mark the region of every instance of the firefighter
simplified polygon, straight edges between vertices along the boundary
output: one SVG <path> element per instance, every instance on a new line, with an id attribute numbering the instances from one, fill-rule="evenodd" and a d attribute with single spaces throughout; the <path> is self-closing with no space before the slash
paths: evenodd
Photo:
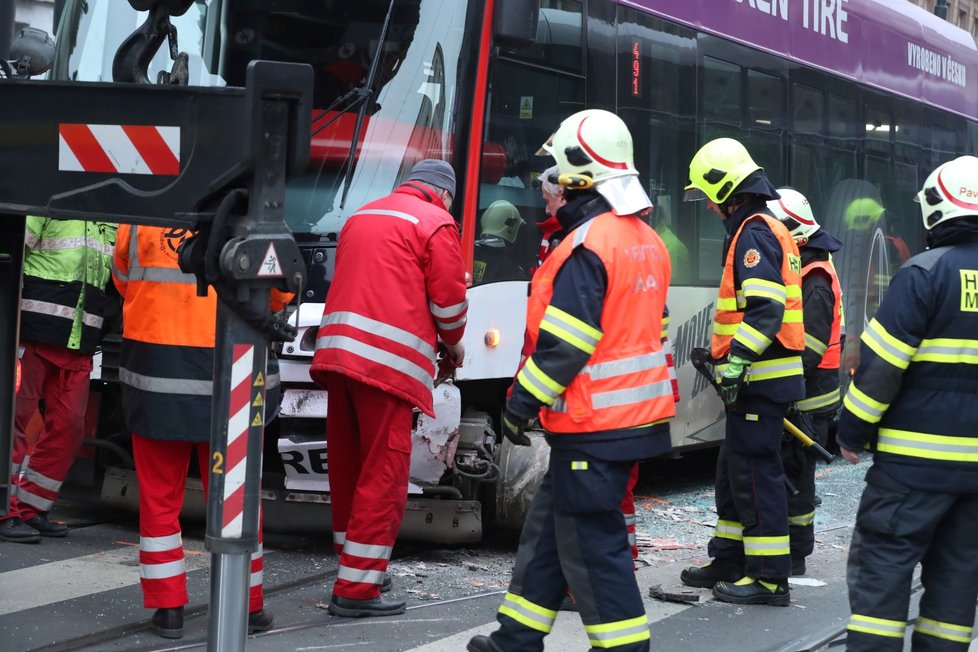
<path id="1" fill-rule="evenodd" d="M 723 255 L 724 266 L 716 306 L 711 347 L 726 415 L 726 430 L 717 461 L 716 488 L 717 525 L 708 549 L 711 563 L 682 570 L 681 581 L 689 586 L 711 588 L 716 598 L 730 603 L 786 606 L 790 603 L 787 579 L 791 570 L 785 478 L 780 455 L 783 421 L 790 404 L 805 397 L 801 353 L 804 347 L 800 254 L 787 228 L 771 214 L 765 203 L 780 196 L 741 143 L 725 137 L 706 143 L 691 160 L 686 200 L 707 199 L 707 208 L 719 216 L 727 232 Z"/>
<path id="2" fill-rule="evenodd" d="M 498 200 L 491 203 L 483 213 L 480 220 L 481 237 L 475 241 L 473 272 L 473 279 L 476 284 L 513 280 L 525 280 L 528 276 L 521 261 L 517 260 L 518 255 L 514 244 L 521 228 L 525 222 L 517 209 L 510 201 Z"/>
<path id="3" fill-rule="evenodd" d="M 209 478 L 211 405 L 217 306 L 216 293 L 209 287 L 207 297 L 197 296 L 197 277 L 179 270 L 178 247 L 193 234 L 188 229 L 121 225 L 113 261 L 113 280 L 123 299 L 123 335 L 119 373 L 125 425 L 132 434 L 133 455 L 139 485 L 140 581 L 146 608 L 156 609 L 151 619 L 152 630 L 164 638 L 182 638 L 185 605 L 188 601 L 187 580 L 179 519 L 191 457 L 196 460 L 206 494 Z M 263 609 L 261 530 L 259 526 L 259 548 L 251 557 L 248 633 L 270 630 L 274 617 Z M 274 292 L 273 309 L 280 310 L 292 296 Z M 267 385 L 266 405 L 276 405 L 271 383 Z M 269 380 L 275 376 L 270 364 Z"/>
<path id="4" fill-rule="evenodd" d="M 788 229 L 799 248 L 802 265 L 802 289 L 804 314 L 805 347 L 802 357 L 805 379 L 805 398 L 794 404 L 789 420 L 824 447 L 828 439 L 829 427 L 841 404 L 839 370 L 841 355 L 841 340 L 843 332 L 842 289 L 830 255 L 842 248 L 842 243 L 820 226 L 813 216 L 810 204 L 803 194 L 791 188 L 777 189 L 781 199 L 768 201 L 768 208 Z M 814 550 L 815 483 L 816 453 L 793 436 L 785 435 L 781 451 L 785 474 L 798 493 L 788 498 L 788 518 L 792 566 L 790 574 L 798 576 L 806 573 L 806 559 Z"/>
<path id="5" fill-rule="evenodd" d="M 560 221 L 557 217 L 557 210 L 566 203 L 563 193 L 563 187 L 556 182 L 559 175 L 558 166 L 551 166 L 541 173 L 533 183 L 539 186 L 545 206 L 544 211 L 544 219 L 537 222 L 537 227 L 540 233 L 541 241 L 537 256 L 537 260 L 532 271 L 536 270 L 556 247 L 562 237 Z"/>
<path id="6" fill-rule="evenodd" d="M 972 642 L 978 589 L 978 432 L 975 427 L 975 405 L 978 400 L 978 339 L 978 177 L 978 157 L 964 156 L 943 164 L 928 176 L 918 196 L 929 249 L 909 260 L 895 276 L 876 313 L 861 336 L 860 361 L 844 399 L 837 437 L 842 456 L 855 465 L 860 450 L 867 448 L 874 453 L 857 515 L 848 562 L 849 601 L 852 614 L 848 624 L 847 651 L 903 651 L 913 574 L 919 562 L 924 590 L 912 636 L 913 651 L 967 651 Z"/>
<path id="7" fill-rule="evenodd" d="M 40 541 L 40 537 L 65 537 L 69 531 L 64 524 L 51 521 L 47 518 L 84 438 L 84 422 L 89 393 L 89 376 L 93 366 L 92 359 L 101 334 L 112 250 L 116 233 L 116 225 L 104 222 L 76 220 L 65 221 L 29 216 L 26 222 L 26 233 L 20 331 L 22 386 L 16 397 L 12 459 L 10 512 L 0 523 L 0 539 L 13 542 L 31 543 Z M 43 424 L 32 450 L 29 442 L 28 429 L 44 400 Z"/>
<path id="8" fill-rule="evenodd" d="M 668 420 L 675 412 L 671 380 L 660 336 L 670 273 L 669 255 L 657 234 L 638 215 L 651 205 L 637 177 L 630 133 L 622 120 L 608 111 L 586 110 L 565 119 L 545 147 L 556 160 L 567 203 L 556 213 L 567 235 L 532 278 L 526 325 L 535 348 L 520 372 L 501 418 L 502 432 L 513 445 L 531 445 L 525 429 L 538 414 L 550 447 L 549 467 L 531 503 L 524 526 L 510 586 L 496 617 L 500 627 L 489 636 L 475 636 L 467 646 L 471 652 L 541 651 L 568 587 L 573 595 L 591 646 L 628 652 L 649 650 L 648 620 L 635 577 L 621 504 L 635 461 L 671 451 Z"/>
<path id="9" fill-rule="evenodd" d="M 311 370 L 312 379 L 327 390 L 327 450 L 331 496 L 333 537 L 340 565 L 328 609 L 333 615 L 351 617 L 395 615 L 404 611 L 405 601 L 382 598 L 379 593 L 391 586 L 387 566 L 405 510 L 409 478 L 413 408 L 433 417 L 433 386 L 437 340 L 442 340 L 450 364 L 460 366 L 465 352 L 461 342 L 467 315 L 466 285 L 458 229 L 449 211 L 455 191 L 455 174 L 449 162 L 427 159 L 416 163 L 404 182 L 389 195 L 359 208 L 347 221 L 340 234 L 334 276 L 327 299 Z"/>

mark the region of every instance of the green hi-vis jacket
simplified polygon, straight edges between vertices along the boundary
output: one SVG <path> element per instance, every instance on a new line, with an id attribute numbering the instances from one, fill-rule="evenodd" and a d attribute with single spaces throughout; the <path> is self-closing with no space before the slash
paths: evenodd
<path id="1" fill-rule="evenodd" d="M 111 223 L 79 220 L 60 220 L 29 216 L 26 230 L 23 289 L 21 304 L 21 339 L 59 346 L 90 354 L 94 352 L 100 336 L 106 298 L 105 289 L 111 275 L 110 269 L 116 234 L 116 225 Z"/>

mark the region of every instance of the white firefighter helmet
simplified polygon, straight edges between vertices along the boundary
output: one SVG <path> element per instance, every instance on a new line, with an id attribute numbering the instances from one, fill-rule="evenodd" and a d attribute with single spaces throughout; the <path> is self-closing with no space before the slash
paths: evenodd
<path id="1" fill-rule="evenodd" d="M 971 156 L 963 156 L 938 166 L 927 178 L 922 189 L 915 198 L 920 204 L 924 228 L 930 230 L 936 226 L 945 222 L 967 216 L 978 216 L 978 158 Z"/>
<path id="2" fill-rule="evenodd" d="M 652 206 L 638 178 L 638 172 L 634 166 L 632 137 L 623 120 L 613 113 L 598 109 L 590 109 L 576 113 L 565 119 L 541 149 L 554 157 L 559 172 L 558 183 L 568 188 L 577 189 L 595 188 L 611 205 L 615 213 L 621 215 L 637 213 Z"/>
<path id="3" fill-rule="evenodd" d="M 780 199 L 768 201 L 767 205 L 777 219 L 784 223 L 795 240 L 800 243 L 806 242 L 820 227 L 813 216 L 810 204 L 805 196 L 797 190 L 790 188 L 778 188 Z"/>

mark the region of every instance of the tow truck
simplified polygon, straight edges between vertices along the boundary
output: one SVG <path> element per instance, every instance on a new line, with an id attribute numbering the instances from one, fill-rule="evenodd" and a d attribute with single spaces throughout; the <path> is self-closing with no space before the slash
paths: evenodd
<path id="1" fill-rule="evenodd" d="M 385 194 L 420 158 L 465 158 L 473 146 L 448 124 L 445 92 L 451 90 L 450 68 L 458 65 L 464 34 L 491 31 L 495 44 L 527 45 L 537 35 L 538 0 L 500 0 L 483 8 L 476 3 L 440 3 L 458 15 L 444 17 L 460 31 L 449 39 L 433 31 L 437 1 L 370 0 L 357 7 L 327 2 L 324 8 L 311 8 L 308 3 L 180 0 L 68 0 L 60 17 L 52 79 L 113 81 L 113 85 L 181 89 L 239 84 L 250 60 L 263 57 L 313 64 L 313 87 L 302 132 L 312 161 L 287 180 L 281 211 L 299 243 L 297 264 L 307 280 L 280 333 L 292 333 L 276 343 L 284 398 L 277 418 L 267 423 L 261 491 L 266 529 L 285 532 L 327 531 L 330 525 L 325 392 L 312 384 L 308 371 L 329 283 L 340 224 L 366 199 Z M 516 366 L 522 341 L 524 309 L 509 298 L 526 299 L 526 282 L 515 281 L 474 289 L 469 312 L 468 358 L 455 379 L 433 388 L 436 418 L 419 415 L 412 435 L 411 482 L 401 537 L 444 543 L 478 542 L 493 527 L 520 528 L 534 488 L 546 469 L 547 447 L 541 435 L 530 449 L 511 446 L 496 435 L 502 396 Z M 118 376 L 119 334 L 109 331 L 96 355 L 87 445 L 68 480 L 104 504 L 136 510 L 138 489 L 129 440 L 120 418 Z M 406 72 L 405 105 L 393 114 L 379 105 L 395 106 L 380 90 L 408 65 L 417 65 L 417 73 Z M 201 483 L 194 470 L 187 483 L 184 516 L 203 518 L 207 509 Z M 403 150 L 377 151 L 377 131 L 405 144 Z M 474 206 L 463 206 L 462 225 L 476 220 Z M 482 161 L 498 161 L 501 152 L 486 146 Z M 475 178 L 459 167 L 460 189 Z"/>
<path id="2" fill-rule="evenodd" d="M 60 82 L 23 79 L 50 65 L 50 38 L 32 29 L 11 46 L 13 61 L 1 66 L 0 97 L 6 106 L 0 130 L 5 155 L 0 165 L 0 307 L 8 317 L 0 323 L 0 468 L 10 468 L 15 374 L 26 214 L 63 219 L 90 219 L 184 228 L 196 233 L 180 251 L 181 268 L 197 275 L 201 293 L 212 285 L 219 297 L 214 379 L 212 413 L 210 489 L 206 542 L 212 557 L 212 589 L 208 647 L 211 651 L 244 649 L 250 556 L 258 547 L 260 485 L 268 341 L 292 338 L 295 329 L 267 310 L 270 289 L 301 293 L 306 283 L 298 247 L 283 220 L 285 179 L 304 169 L 308 161 L 312 70 L 306 65 L 255 61 L 248 65 L 244 88 L 202 88 L 165 84 Z M 173 155 L 172 165 L 150 167 L 106 152 L 98 143 L 83 150 L 68 144 L 69 134 L 106 130 L 129 134 L 154 132 L 166 141 Z M 131 0 L 135 9 L 147 9 L 157 24 L 188 9 L 193 0 Z M 118 59 L 137 77 L 154 42 L 136 33 Z M 0 516 L 8 512 L 12 481 L 5 473 L 0 478 Z M 130 147 L 139 152 L 138 136 L 130 136 Z M 276 273 L 267 273 L 271 259 Z"/>

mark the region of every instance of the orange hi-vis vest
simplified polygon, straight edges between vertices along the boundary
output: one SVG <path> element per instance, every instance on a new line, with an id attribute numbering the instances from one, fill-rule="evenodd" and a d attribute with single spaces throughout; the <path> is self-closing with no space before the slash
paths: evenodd
<path id="1" fill-rule="evenodd" d="M 779 220 L 759 212 L 745 219 L 738 229 L 729 245 L 717 298 L 711 346 L 712 356 L 716 359 L 725 358 L 729 353 L 731 341 L 743 321 L 746 300 L 741 289 L 735 285 L 734 272 L 736 244 L 743 229 L 750 220 L 764 219 L 782 246 L 781 272 L 785 291 L 785 309 L 777 339 L 786 349 L 801 352 L 804 348 L 804 332 L 800 264 L 800 256 L 797 245 L 787 229 Z"/>
<path id="2" fill-rule="evenodd" d="M 177 250 L 182 242 L 194 234 L 188 229 L 119 225 L 113 260 L 113 280 L 123 299 L 123 337 L 119 369 L 125 425 L 131 431 L 152 439 L 188 441 L 209 441 L 217 306 L 217 296 L 211 286 L 205 297 L 197 296 L 197 277 L 180 270 Z M 292 295 L 274 290 L 269 302 L 274 310 L 281 310 Z M 271 379 L 265 379 L 267 391 Z"/>
<path id="3" fill-rule="evenodd" d="M 834 296 L 833 317 L 829 341 L 826 348 L 824 343 L 814 342 L 806 336 L 806 344 L 812 346 L 814 351 L 825 346 L 824 353 L 818 368 L 838 370 L 840 366 L 841 354 L 842 310 L 842 288 L 835 268 L 831 260 L 821 260 L 812 262 L 802 268 L 802 278 L 815 269 L 822 269 L 831 278 L 831 288 Z"/>
<path id="4" fill-rule="evenodd" d="M 527 312 L 527 331 L 534 348 L 541 328 L 564 339 L 573 338 L 593 350 L 588 363 L 552 404 L 542 406 L 540 414 L 541 424 L 550 433 L 587 433 L 635 427 L 654 423 L 675 416 L 675 404 L 666 356 L 661 340 L 662 322 L 671 269 L 668 253 L 662 241 L 652 228 L 635 216 L 620 216 L 607 212 L 593 218 L 568 235 L 533 275 Z M 584 246 L 602 260 L 608 279 L 598 338 L 577 338 L 548 310 L 553 292 L 553 282 L 564 263 L 578 246 Z"/>

